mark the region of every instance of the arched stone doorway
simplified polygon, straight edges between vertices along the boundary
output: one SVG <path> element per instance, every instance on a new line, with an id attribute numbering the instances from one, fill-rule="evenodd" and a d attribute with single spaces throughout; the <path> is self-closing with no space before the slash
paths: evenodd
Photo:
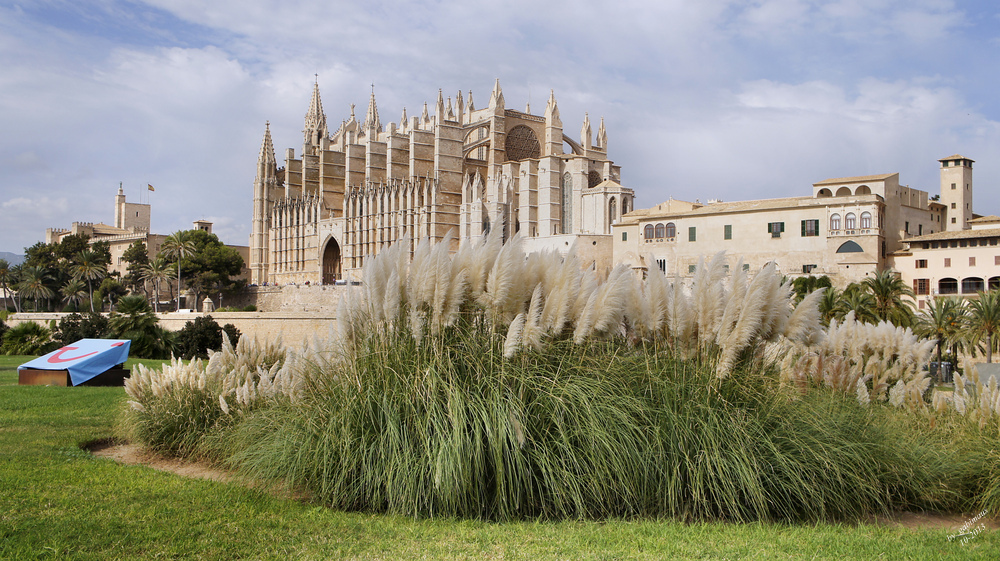
<path id="1" fill-rule="evenodd" d="M 341 252 L 340 247 L 336 240 L 331 237 L 327 243 L 323 253 L 322 266 L 322 281 L 324 285 L 332 285 L 336 280 L 341 278 Z"/>

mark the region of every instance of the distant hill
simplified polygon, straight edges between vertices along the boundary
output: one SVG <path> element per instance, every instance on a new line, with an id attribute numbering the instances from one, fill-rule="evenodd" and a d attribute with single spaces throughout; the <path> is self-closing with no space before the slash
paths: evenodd
<path id="1" fill-rule="evenodd" d="M 0 252 L 0 259 L 5 259 L 11 266 L 20 264 L 25 260 L 24 256 L 8 252 Z"/>

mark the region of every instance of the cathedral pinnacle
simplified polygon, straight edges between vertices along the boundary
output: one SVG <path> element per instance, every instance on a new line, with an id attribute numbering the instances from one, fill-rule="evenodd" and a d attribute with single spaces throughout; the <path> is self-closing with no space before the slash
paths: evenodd
<path id="1" fill-rule="evenodd" d="M 326 116 L 323 110 L 318 84 L 318 76 L 317 76 L 309 106 L 305 119 L 304 142 L 308 145 L 318 145 L 320 138 L 326 137 L 328 133 Z"/>
<path id="2" fill-rule="evenodd" d="M 606 151 L 607 149 L 607 138 L 603 115 L 602 115 L 597 135 L 597 146 L 602 149 Z"/>
<path id="3" fill-rule="evenodd" d="M 274 177 L 277 167 L 273 144 L 268 121 L 266 124 L 265 132 L 258 159 L 257 182 L 263 182 Z"/>
<path id="4" fill-rule="evenodd" d="M 591 125 L 589 119 L 589 113 L 585 113 L 585 118 L 581 130 L 581 144 L 585 149 L 589 149 L 592 145 L 591 146 L 592 134 L 592 130 Z"/>
<path id="5" fill-rule="evenodd" d="M 377 109 L 374 90 L 374 84 L 372 84 L 372 90 L 368 108 L 363 128 L 366 134 L 372 136 L 376 133 L 382 132 L 382 128 Z"/>
<path id="6" fill-rule="evenodd" d="M 500 108 L 501 109 L 505 107 L 505 103 L 501 87 L 500 88 L 499 78 L 497 78 L 491 96 L 489 103 L 489 107 L 492 109 Z"/>

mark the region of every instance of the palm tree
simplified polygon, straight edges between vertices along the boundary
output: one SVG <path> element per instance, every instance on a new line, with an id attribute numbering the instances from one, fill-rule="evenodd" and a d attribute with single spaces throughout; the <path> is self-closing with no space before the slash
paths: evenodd
<path id="1" fill-rule="evenodd" d="M 987 363 L 992 363 L 992 352 L 996 342 L 995 336 L 1000 330 L 1000 291 L 978 292 L 978 299 L 968 301 L 968 313 L 966 320 L 967 336 L 973 347 L 977 346 L 980 340 L 985 336 L 986 342 L 986 355 Z"/>
<path id="2" fill-rule="evenodd" d="M 60 291 L 63 296 L 63 301 L 68 304 L 72 304 L 77 307 L 88 294 L 85 286 L 80 280 L 74 279 L 68 282 Z"/>
<path id="3" fill-rule="evenodd" d="M 91 312 L 95 312 L 94 307 L 92 281 L 96 279 L 103 279 L 107 272 L 106 265 L 102 262 L 96 253 L 90 250 L 82 250 L 77 253 L 75 257 L 75 262 L 71 268 L 74 278 L 83 279 L 87 281 Z"/>
<path id="4" fill-rule="evenodd" d="M 841 294 L 835 287 L 827 287 L 819 304 L 819 309 L 823 323 L 828 326 L 831 320 L 838 317 L 838 312 L 841 298 Z"/>
<path id="5" fill-rule="evenodd" d="M 840 320 L 850 312 L 854 312 L 856 320 L 865 323 L 876 323 L 880 320 L 874 312 L 875 308 L 875 300 L 871 293 L 864 289 L 865 288 L 861 285 L 851 283 L 842 293 L 838 305 L 837 316 Z"/>
<path id="6" fill-rule="evenodd" d="M 141 278 L 152 283 L 154 292 L 154 312 L 158 313 L 159 291 L 160 283 L 169 280 L 171 268 L 170 264 L 164 258 L 158 257 L 150 262 L 142 266 L 140 270 Z"/>
<path id="7" fill-rule="evenodd" d="M 879 271 L 872 277 L 868 277 L 863 280 L 862 284 L 874 298 L 874 315 L 881 321 L 887 321 L 899 326 L 905 327 L 912 324 L 913 313 L 908 300 L 904 300 L 904 296 L 913 297 L 913 291 L 900 279 L 892 269 L 884 269 Z"/>
<path id="8" fill-rule="evenodd" d="M 960 336 L 967 312 L 964 301 L 958 298 L 948 297 L 931 299 L 927 308 L 917 316 L 913 329 L 914 333 L 922 337 L 933 338 L 937 339 L 937 361 L 940 369 L 942 361 L 942 348 L 946 345 L 953 342 Z"/>
<path id="9" fill-rule="evenodd" d="M 180 301 L 181 275 L 182 277 L 181 264 L 182 260 L 195 252 L 196 248 L 191 238 L 190 231 L 178 231 L 168 236 L 164 242 L 162 250 L 167 257 L 176 258 L 177 268 L 177 301 L 176 310 L 179 311 Z"/>
<path id="10" fill-rule="evenodd" d="M 6 305 L 8 290 L 8 281 L 11 276 L 11 272 L 9 262 L 4 259 L 0 259 L 0 289 L 2 289 L 4 305 Z"/>
<path id="11" fill-rule="evenodd" d="M 51 277 L 45 268 L 37 266 L 27 266 L 22 268 L 21 275 L 21 281 L 18 286 L 18 291 L 28 297 L 33 299 L 35 304 L 34 309 L 38 312 L 38 301 L 40 298 L 45 299 L 53 298 L 54 292 L 47 284 Z"/>

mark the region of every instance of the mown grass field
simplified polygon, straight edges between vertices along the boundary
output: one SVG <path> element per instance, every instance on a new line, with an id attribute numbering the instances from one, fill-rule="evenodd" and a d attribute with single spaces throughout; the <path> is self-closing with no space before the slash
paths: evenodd
<path id="1" fill-rule="evenodd" d="M 786 525 L 705 523 L 685 524 L 669 521 L 549 522 L 490 523 L 465 520 L 416 520 L 404 517 L 337 512 L 318 505 L 278 497 L 236 484 L 189 479 L 143 467 L 123 465 L 90 456 L 80 445 L 114 436 L 116 416 L 125 396 L 120 388 L 61 388 L 17 386 L 16 366 L 33 357 L 0 357 L 0 559 L 15 559 L 407 559 L 996 559 L 1000 540 L 995 532 L 982 533 L 965 545 L 948 540 L 948 529 L 917 529 L 861 524 Z"/>

